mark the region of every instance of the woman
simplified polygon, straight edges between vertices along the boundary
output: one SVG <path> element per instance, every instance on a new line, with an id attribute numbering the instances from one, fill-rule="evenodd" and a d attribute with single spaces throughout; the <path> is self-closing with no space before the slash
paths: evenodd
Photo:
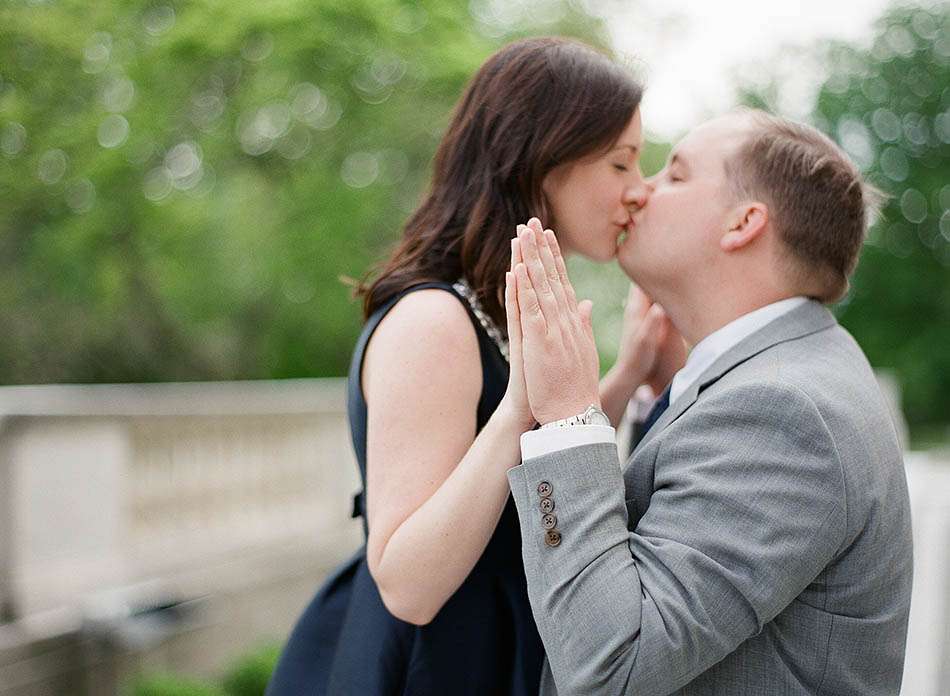
<path id="1" fill-rule="evenodd" d="M 402 240 L 372 284 L 362 287 L 366 323 L 353 357 L 349 379 L 349 417 L 366 495 L 356 500 L 367 534 L 367 545 L 326 583 L 296 625 L 269 687 L 270 696 L 309 694 L 537 694 L 543 654 L 527 598 L 517 517 L 508 497 L 507 469 L 519 463 L 519 435 L 535 426 L 517 378 L 509 385 L 504 303 L 505 274 L 518 250 L 511 242 L 517 224 L 535 215 L 557 230 L 562 249 L 604 262 L 610 260 L 636 209 L 644 204 L 647 189 L 639 169 L 641 87 L 628 73 L 588 46 L 564 39 L 544 38 L 513 42 L 488 59 L 467 88 L 436 154 L 430 191 L 405 226 Z M 621 358 L 602 382 L 602 405 L 615 424 L 635 388 L 652 375 L 652 352 L 643 348 L 661 334 L 662 316 L 642 313 L 638 330 L 628 331 Z"/>

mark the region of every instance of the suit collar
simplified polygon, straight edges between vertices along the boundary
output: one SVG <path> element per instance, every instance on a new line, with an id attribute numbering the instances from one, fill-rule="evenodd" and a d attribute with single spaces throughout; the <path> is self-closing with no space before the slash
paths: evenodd
<path id="1" fill-rule="evenodd" d="M 790 340 L 794 340 L 836 325 L 836 319 L 820 302 L 810 300 L 767 324 L 757 331 L 748 336 L 722 355 L 711 365 L 674 401 L 642 439 L 637 448 L 642 447 L 689 408 L 697 399 L 700 392 L 707 386 L 716 381 L 733 368 L 760 353 L 776 345 Z"/>

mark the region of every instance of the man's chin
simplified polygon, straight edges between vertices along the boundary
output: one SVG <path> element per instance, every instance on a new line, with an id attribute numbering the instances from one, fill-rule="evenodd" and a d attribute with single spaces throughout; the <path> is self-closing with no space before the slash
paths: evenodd
<path id="1" fill-rule="evenodd" d="M 631 244 L 629 239 L 622 245 L 617 247 L 616 252 L 616 261 L 625 274 L 630 278 L 635 280 L 639 270 L 636 262 L 637 258 L 636 252 L 631 248 Z"/>

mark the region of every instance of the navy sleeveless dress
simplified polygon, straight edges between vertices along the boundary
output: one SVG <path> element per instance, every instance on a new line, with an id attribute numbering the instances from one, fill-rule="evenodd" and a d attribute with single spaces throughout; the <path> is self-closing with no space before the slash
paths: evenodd
<path id="1" fill-rule="evenodd" d="M 268 686 L 267 696 L 431 696 L 492 695 L 537 696 L 544 652 L 529 605 L 521 554 L 520 527 L 513 502 L 510 497 L 494 533 L 471 573 L 430 624 L 420 627 L 398 620 L 387 611 L 367 567 L 365 545 L 324 583 L 295 626 Z M 365 324 L 354 353 L 348 378 L 348 407 L 352 438 L 364 487 L 366 479 L 366 406 L 360 383 L 363 355 L 370 337 L 383 317 L 406 293 L 427 288 L 440 288 L 453 294 L 466 306 L 477 333 L 483 377 L 482 393 L 477 408 L 477 429 L 481 429 L 495 410 L 507 386 L 509 366 L 463 297 L 448 283 L 424 283 L 408 289 L 377 310 Z M 367 531 L 361 495 L 354 500 L 354 515 L 364 515 L 364 535 Z"/>

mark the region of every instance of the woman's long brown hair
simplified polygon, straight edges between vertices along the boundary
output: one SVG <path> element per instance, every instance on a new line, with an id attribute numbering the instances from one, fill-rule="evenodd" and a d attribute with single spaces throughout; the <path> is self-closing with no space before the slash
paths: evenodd
<path id="1" fill-rule="evenodd" d="M 643 88 L 630 73 L 593 48 L 573 40 L 549 37 L 528 39 L 509 44 L 491 56 L 479 69 L 456 106 L 452 120 L 435 154 L 431 186 L 422 203 L 405 224 L 402 239 L 382 266 L 375 281 L 358 285 L 356 294 L 363 297 L 364 318 L 402 291 L 421 282 L 466 280 L 476 293 L 485 311 L 500 328 L 506 326 L 502 292 L 510 255 L 510 242 L 518 225 L 537 215 L 546 226 L 554 227 L 542 189 L 542 182 L 551 169 L 606 149 L 617 140 L 638 108 Z"/>

